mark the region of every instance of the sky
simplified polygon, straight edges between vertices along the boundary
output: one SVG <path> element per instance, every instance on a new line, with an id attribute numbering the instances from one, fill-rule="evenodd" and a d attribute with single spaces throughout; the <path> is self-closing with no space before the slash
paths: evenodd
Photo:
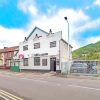
<path id="1" fill-rule="evenodd" d="M 27 37 L 34 28 L 36 26 L 47 32 L 49 32 L 49 29 L 52 29 L 53 33 L 58 31 L 62 31 L 62 33 L 63 39 L 68 40 L 68 24 L 64 17 L 67 16 L 69 24 L 69 43 L 73 46 L 73 50 L 74 50 L 81 47 L 91 43 L 96 43 L 94 42 L 100 41 L 100 0 L 0 0 L 0 48 L 13 46 L 18 45 L 20 44 L 18 43 L 23 41 L 25 36 Z"/>

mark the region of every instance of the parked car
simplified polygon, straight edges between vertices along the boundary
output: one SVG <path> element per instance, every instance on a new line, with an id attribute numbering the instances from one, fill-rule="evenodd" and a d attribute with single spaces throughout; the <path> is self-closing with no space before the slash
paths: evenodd
<path id="1" fill-rule="evenodd" d="M 81 63 L 73 63 L 70 70 L 71 73 L 83 73 L 96 74 L 97 72 L 96 66 L 92 65 L 93 64 Z"/>
<path id="2" fill-rule="evenodd" d="M 87 67 L 88 67 L 86 63 L 73 63 L 70 70 L 71 73 L 87 73 Z"/>
<path id="3" fill-rule="evenodd" d="M 94 74 L 98 73 L 97 72 L 97 69 L 95 65 L 89 64 L 88 63 L 87 73 Z"/>

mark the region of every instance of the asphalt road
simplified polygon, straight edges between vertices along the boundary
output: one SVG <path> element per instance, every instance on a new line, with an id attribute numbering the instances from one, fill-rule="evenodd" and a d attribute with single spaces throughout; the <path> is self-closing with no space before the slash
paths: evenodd
<path id="1" fill-rule="evenodd" d="M 23 100 L 100 100 L 100 80 L 96 80 L 78 79 L 65 78 L 55 77 L 51 76 L 51 77 L 46 76 L 34 77 L 30 79 L 31 78 L 25 78 L 17 77 L 6 75 L 0 74 L 0 89 L 1 89 L 14 95 L 18 97 L 23 98 Z"/>

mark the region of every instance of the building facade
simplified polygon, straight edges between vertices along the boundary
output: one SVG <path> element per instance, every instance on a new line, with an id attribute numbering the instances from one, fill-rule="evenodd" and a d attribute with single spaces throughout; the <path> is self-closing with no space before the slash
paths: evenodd
<path id="1" fill-rule="evenodd" d="M 46 32 L 37 27 L 35 27 L 31 33 L 30 33 L 28 37 L 25 37 L 24 41 L 22 42 L 20 42 L 19 47 L 19 52 L 17 56 L 18 59 L 20 59 L 20 69 L 25 69 L 40 70 L 57 71 L 61 70 L 61 62 L 64 62 L 68 60 L 68 43 L 62 39 L 62 33 L 61 31 L 54 33 L 52 33 L 51 29 L 48 34 L 47 32 Z M 70 61 L 72 58 L 71 54 L 72 48 L 71 44 L 69 47 L 70 47 L 69 52 L 70 50 Z"/>
<path id="2" fill-rule="evenodd" d="M 0 49 L 0 68 L 9 68 L 10 67 L 10 63 L 13 58 L 14 54 L 14 50 L 19 47 L 17 46 L 13 46 L 15 47 L 4 47 L 4 49 Z"/>

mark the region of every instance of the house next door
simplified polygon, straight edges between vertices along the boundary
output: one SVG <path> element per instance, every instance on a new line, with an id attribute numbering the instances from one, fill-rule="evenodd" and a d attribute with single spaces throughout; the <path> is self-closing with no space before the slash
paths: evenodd
<path id="1" fill-rule="evenodd" d="M 56 57 L 52 57 L 54 58 L 50 58 L 50 70 L 52 71 L 56 71 Z"/>

